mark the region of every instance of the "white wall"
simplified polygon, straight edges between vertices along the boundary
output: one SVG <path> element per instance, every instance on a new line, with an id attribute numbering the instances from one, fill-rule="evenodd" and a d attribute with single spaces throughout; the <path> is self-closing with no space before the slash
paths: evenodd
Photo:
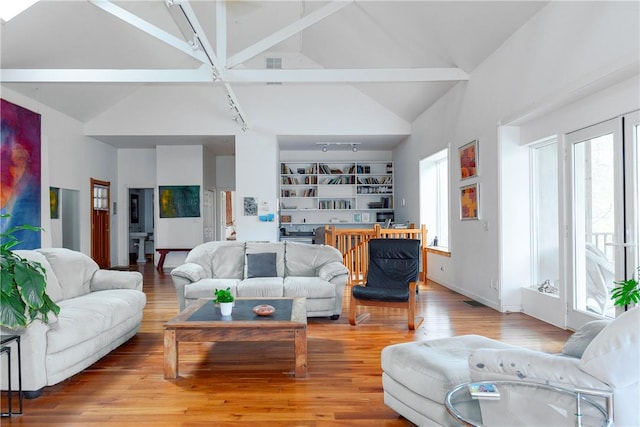
<path id="1" fill-rule="evenodd" d="M 200 185 L 200 211 L 202 215 L 203 167 L 203 146 L 167 146 L 163 145 L 156 148 L 156 178 L 157 186 L 174 185 Z M 156 210 L 155 244 L 157 248 L 192 248 L 203 242 L 203 223 L 202 216 L 195 218 L 159 218 L 159 210 Z M 167 254 L 164 266 L 166 268 L 174 267 L 183 263 L 186 254 L 177 252 Z M 160 198 L 156 187 L 155 197 L 160 203 Z"/>
<path id="2" fill-rule="evenodd" d="M 235 212 L 237 240 L 244 241 L 278 241 L 277 202 L 279 169 L 278 162 L 278 144 L 274 135 L 249 130 L 249 131 L 236 137 L 236 179 Z M 273 222 L 260 222 L 258 216 L 245 216 L 243 205 L 245 197 L 256 197 L 259 206 L 258 215 L 273 213 L 275 218 Z M 268 210 L 261 210 L 264 205 L 268 206 Z"/>
<path id="3" fill-rule="evenodd" d="M 91 251 L 90 242 L 90 177 L 110 182 L 113 184 L 117 182 L 116 167 L 116 149 L 92 138 L 84 136 L 82 123 L 25 96 L 3 87 L 1 97 L 7 100 L 42 115 L 41 128 L 42 152 L 42 225 L 45 230 L 42 235 L 42 247 L 49 247 L 52 243 L 50 232 L 51 225 L 49 203 L 49 186 L 80 191 L 79 203 L 80 209 L 80 250 L 89 256 Z M 115 256 L 118 239 L 117 233 L 111 232 L 112 265 L 117 261 Z M 111 229 L 116 230 L 118 215 L 111 215 Z M 111 201 L 116 200 L 118 194 L 117 187 L 112 186 Z"/>
<path id="4" fill-rule="evenodd" d="M 451 181 L 451 263 L 454 270 L 453 288 L 497 309 L 502 308 L 501 296 L 491 286 L 492 281 L 501 279 L 500 263 L 499 226 L 510 219 L 500 217 L 499 206 L 500 170 L 498 160 L 498 125 L 539 110 L 545 106 L 559 107 L 596 88 L 607 78 L 615 75 L 618 80 L 636 73 L 640 41 L 637 36 L 639 6 L 638 2 L 551 2 L 471 73 L 469 81 L 457 85 L 413 123 L 412 135 L 394 151 L 398 197 L 406 197 L 407 205 L 396 210 L 399 220 L 419 217 L 418 190 L 418 164 L 420 159 L 446 147 L 447 141 L 452 143 Z M 460 181 L 457 148 L 474 139 L 479 139 L 480 221 L 458 221 Z"/>
<path id="5" fill-rule="evenodd" d="M 216 156 L 216 187 L 220 190 L 234 190 L 236 185 L 236 171 L 235 156 Z"/>

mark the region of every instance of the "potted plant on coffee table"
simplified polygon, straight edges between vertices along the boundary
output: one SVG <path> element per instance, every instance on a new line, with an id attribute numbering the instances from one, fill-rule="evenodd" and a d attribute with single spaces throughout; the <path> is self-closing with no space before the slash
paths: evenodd
<path id="1" fill-rule="evenodd" d="M 231 315 L 234 299 L 234 297 L 231 292 L 229 287 L 226 289 L 215 289 L 215 297 L 214 302 L 219 304 L 220 306 L 221 313 L 223 316 L 227 316 Z"/>
<path id="2" fill-rule="evenodd" d="M 11 228 L 5 232 L 0 233 L 0 295 L 2 303 L 0 307 L 0 325 L 16 331 L 27 326 L 37 318 L 47 324 L 49 313 L 59 314 L 60 308 L 46 293 L 46 278 L 45 271 L 41 264 L 21 257 L 10 249 L 20 242 L 15 235 L 16 231 L 25 230 L 37 232 L 42 228 L 29 225 L 22 225 Z M 1 214 L 0 218 L 8 218 L 9 214 Z"/>

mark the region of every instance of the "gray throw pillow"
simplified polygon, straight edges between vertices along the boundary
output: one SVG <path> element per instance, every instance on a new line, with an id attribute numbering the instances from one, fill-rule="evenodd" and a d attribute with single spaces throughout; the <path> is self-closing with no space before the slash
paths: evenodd
<path id="1" fill-rule="evenodd" d="M 585 324 L 574 333 L 567 341 L 562 349 L 562 353 L 568 356 L 579 358 L 581 358 L 585 350 L 590 343 L 600 331 L 611 322 L 608 320 L 595 320 Z"/>
<path id="2" fill-rule="evenodd" d="M 276 253 L 256 253 L 254 254 L 247 254 L 247 278 L 262 277 L 277 277 Z"/>

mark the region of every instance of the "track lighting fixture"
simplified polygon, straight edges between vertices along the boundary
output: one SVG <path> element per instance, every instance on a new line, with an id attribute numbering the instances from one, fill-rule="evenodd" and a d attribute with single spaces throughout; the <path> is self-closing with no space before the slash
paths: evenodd
<path id="1" fill-rule="evenodd" d="M 323 152 L 327 152 L 331 146 L 335 147 L 340 148 L 344 146 L 350 147 L 353 152 L 357 152 L 358 150 L 358 145 L 362 144 L 359 142 L 317 142 L 316 144 L 320 146 L 321 146 L 322 153 Z"/>

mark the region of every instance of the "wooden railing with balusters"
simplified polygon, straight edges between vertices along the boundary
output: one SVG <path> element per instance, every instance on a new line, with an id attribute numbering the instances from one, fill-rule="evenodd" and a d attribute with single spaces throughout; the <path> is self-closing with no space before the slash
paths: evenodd
<path id="1" fill-rule="evenodd" d="M 408 228 L 395 228 L 385 229 L 381 228 L 379 224 L 375 224 L 372 229 L 352 228 L 338 228 L 334 226 L 325 226 L 325 244 L 333 246 L 340 251 L 343 256 L 343 262 L 350 272 L 349 277 L 348 284 L 361 284 L 366 282 L 368 267 L 369 240 L 377 238 L 392 238 L 417 239 L 421 241 L 421 269 L 419 277 L 420 282 L 426 280 L 427 272 L 427 231 L 425 225 L 421 225 L 420 228 L 416 228 L 412 225 Z"/>

